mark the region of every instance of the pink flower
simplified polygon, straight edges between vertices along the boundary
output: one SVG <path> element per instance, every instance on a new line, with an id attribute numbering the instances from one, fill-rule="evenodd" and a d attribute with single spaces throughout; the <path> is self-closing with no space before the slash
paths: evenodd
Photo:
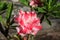
<path id="1" fill-rule="evenodd" d="M 30 6 L 34 7 L 38 6 L 42 6 L 44 4 L 39 0 L 30 0 Z"/>
<path id="2" fill-rule="evenodd" d="M 20 25 L 17 27 L 16 28 L 19 35 L 24 36 L 28 34 L 36 35 L 38 31 L 42 29 L 42 27 L 40 23 L 40 20 L 37 16 L 36 12 L 32 11 L 31 12 L 27 12 L 20 10 L 18 16 L 15 16 L 15 22 L 16 22 Z"/>

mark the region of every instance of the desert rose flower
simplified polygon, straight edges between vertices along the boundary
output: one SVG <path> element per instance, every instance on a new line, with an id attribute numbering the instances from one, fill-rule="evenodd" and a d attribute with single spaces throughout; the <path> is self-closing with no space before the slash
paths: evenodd
<path id="1" fill-rule="evenodd" d="M 44 4 L 39 0 L 30 0 L 30 6 L 34 7 L 38 6 L 42 6 Z"/>
<path id="2" fill-rule="evenodd" d="M 30 2 L 30 6 L 34 7 L 39 6 L 32 0 Z"/>
<path id="3" fill-rule="evenodd" d="M 17 27 L 16 28 L 19 35 L 24 36 L 28 34 L 36 35 L 38 31 L 42 29 L 42 27 L 40 23 L 40 20 L 37 16 L 36 12 L 33 11 L 29 12 L 24 11 L 20 10 L 18 16 L 15 16 L 15 22 L 16 22 L 20 25 Z"/>

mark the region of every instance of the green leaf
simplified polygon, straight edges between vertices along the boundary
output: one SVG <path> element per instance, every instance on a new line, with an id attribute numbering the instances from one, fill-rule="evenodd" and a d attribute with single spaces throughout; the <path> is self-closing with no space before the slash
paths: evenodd
<path id="1" fill-rule="evenodd" d="M 52 0 L 49 0 L 48 5 L 48 11 L 51 7 Z"/>
<path id="2" fill-rule="evenodd" d="M 2 16 L 0 14 L 0 23 L 2 20 Z"/>
<path id="3" fill-rule="evenodd" d="M 51 14 L 53 15 L 57 18 L 60 18 L 60 11 L 55 11 Z"/>
<path id="4" fill-rule="evenodd" d="M 45 5 L 47 10 L 50 11 L 54 8 L 52 7 L 58 3 L 57 1 L 59 0 L 45 0 L 47 1 L 43 4 L 47 4 Z"/>
<path id="5" fill-rule="evenodd" d="M 7 28 L 6 21 L 0 14 L 0 21 L 3 25 L 6 29 Z"/>
<path id="6" fill-rule="evenodd" d="M 0 2 L 0 11 L 4 10 L 8 7 L 7 6 L 6 2 Z"/>
<path id="7" fill-rule="evenodd" d="M 8 5 L 6 16 L 7 22 L 10 22 L 11 14 L 12 16 L 13 5 L 14 4 L 10 3 Z"/>
<path id="8" fill-rule="evenodd" d="M 10 22 L 10 26 L 11 25 L 15 23 L 14 21 L 14 18 L 11 18 Z"/>
<path id="9" fill-rule="evenodd" d="M 38 7 L 38 12 L 44 13 L 46 11 L 42 8 Z"/>
<path id="10" fill-rule="evenodd" d="M 52 25 L 50 20 L 47 18 L 46 17 L 46 22 L 50 25 Z"/>
<path id="11" fill-rule="evenodd" d="M 27 6 L 28 6 L 28 0 L 19 0 L 20 2 L 21 3 Z"/>
<path id="12" fill-rule="evenodd" d="M 57 4 L 52 7 L 51 6 L 51 11 L 60 11 L 60 3 L 57 3 Z"/>
<path id="13" fill-rule="evenodd" d="M 52 6 L 57 4 L 58 0 L 52 0 L 51 6 L 52 4 Z"/>
<path id="14" fill-rule="evenodd" d="M 60 1 L 59 3 L 58 1 L 56 6 L 60 6 Z"/>
<path id="15" fill-rule="evenodd" d="M 50 20 L 48 19 L 49 15 L 45 15 L 46 21 L 49 25 L 52 25 Z"/>

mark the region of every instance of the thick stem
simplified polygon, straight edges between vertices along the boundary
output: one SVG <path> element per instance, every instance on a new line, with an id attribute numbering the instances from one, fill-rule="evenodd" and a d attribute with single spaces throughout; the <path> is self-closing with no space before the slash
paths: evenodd
<path id="1" fill-rule="evenodd" d="M 30 34 L 28 39 L 29 40 L 30 40 Z"/>
<path id="2" fill-rule="evenodd" d="M 34 40 L 34 36 L 32 36 L 32 40 Z"/>

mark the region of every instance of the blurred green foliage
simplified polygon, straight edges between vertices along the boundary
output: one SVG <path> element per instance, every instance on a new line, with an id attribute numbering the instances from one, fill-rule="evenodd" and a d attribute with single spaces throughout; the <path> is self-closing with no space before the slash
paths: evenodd
<path id="1" fill-rule="evenodd" d="M 4 33 L 5 38 L 6 37 L 10 34 L 8 34 L 9 30 L 11 17 L 13 8 L 13 3 L 9 2 L 9 3 L 6 1 L 0 1 L 0 23 L 4 26 L 5 30 L 4 30 L 2 26 L 1 26 L 0 30 L 3 35 Z M 5 14 L 3 12 L 7 13 L 6 14 L 5 18 L 3 18 L 2 14 Z M 1 30 L 1 28 L 2 28 L 2 29 Z M 2 30 L 3 30 L 3 31 L 2 32 Z"/>

